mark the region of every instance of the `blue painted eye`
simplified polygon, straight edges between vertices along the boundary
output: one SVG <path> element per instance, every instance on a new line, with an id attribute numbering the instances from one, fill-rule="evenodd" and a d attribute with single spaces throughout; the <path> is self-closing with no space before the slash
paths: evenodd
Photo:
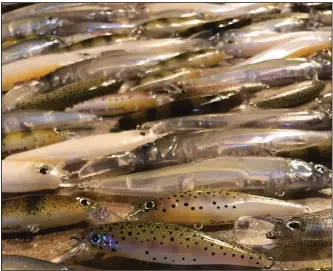
<path id="1" fill-rule="evenodd" d="M 96 245 L 100 243 L 101 239 L 100 235 L 98 233 L 94 233 L 94 232 L 89 235 L 89 236 L 91 243 Z"/>

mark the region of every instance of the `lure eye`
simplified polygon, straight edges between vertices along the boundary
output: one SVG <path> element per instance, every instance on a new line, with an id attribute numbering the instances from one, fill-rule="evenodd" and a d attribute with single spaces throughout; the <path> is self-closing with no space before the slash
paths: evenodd
<path id="1" fill-rule="evenodd" d="M 79 201 L 81 205 L 86 206 L 90 204 L 90 201 L 88 199 L 84 198 L 80 198 Z"/>
<path id="2" fill-rule="evenodd" d="M 293 230 L 297 230 L 300 229 L 301 225 L 301 223 L 296 221 L 292 221 L 288 223 L 287 226 L 288 227 Z"/>
<path id="3" fill-rule="evenodd" d="M 37 170 L 40 174 L 45 175 L 49 173 L 50 173 L 50 170 L 49 166 L 45 165 L 38 165 L 37 168 Z"/>
<path id="4" fill-rule="evenodd" d="M 315 168 L 318 172 L 323 173 L 324 173 L 324 167 L 321 165 L 315 165 Z"/>
<path id="5" fill-rule="evenodd" d="M 149 201 L 144 204 L 144 208 L 147 210 L 149 210 L 155 207 L 155 202 L 153 201 Z"/>
<path id="6" fill-rule="evenodd" d="M 101 239 L 101 238 L 100 234 L 94 232 L 90 234 L 89 237 L 92 244 L 97 245 L 100 243 Z"/>

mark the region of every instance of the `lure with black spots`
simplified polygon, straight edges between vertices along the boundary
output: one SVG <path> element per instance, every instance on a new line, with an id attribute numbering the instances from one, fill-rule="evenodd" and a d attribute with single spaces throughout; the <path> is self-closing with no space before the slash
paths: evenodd
<path id="1" fill-rule="evenodd" d="M 6 233 L 23 232 L 37 232 L 43 229 L 53 228 L 75 224 L 92 218 L 95 220 L 103 220 L 102 214 L 103 208 L 101 207 L 95 202 L 87 198 L 53 195 L 32 195 L 34 196 L 18 197 L 2 201 L 2 232 Z"/>
<path id="2" fill-rule="evenodd" d="M 94 227 L 84 230 L 81 239 L 89 248 L 98 250 L 116 256 L 129 258 L 143 261 L 167 264 L 190 265 L 232 265 L 262 268 L 271 268 L 274 263 L 273 259 L 253 251 L 247 248 L 217 237 L 195 230 L 180 225 L 149 221 L 145 222 L 136 222 L 123 222 L 107 224 L 98 227 Z"/>
<path id="3" fill-rule="evenodd" d="M 286 216 L 293 214 L 302 214 L 308 211 L 308 208 L 299 204 L 289 203 L 285 201 L 271 198 L 258 196 L 225 190 L 215 190 L 210 189 L 206 190 L 190 191 L 169 194 L 149 200 L 137 207 L 135 212 L 138 219 L 143 219 L 190 225 L 197 227 L 216 225 L 231 224 L 237 219 L 242 216 L 249 215 L 253 216 L 270 214 L 277 217 Z"/>

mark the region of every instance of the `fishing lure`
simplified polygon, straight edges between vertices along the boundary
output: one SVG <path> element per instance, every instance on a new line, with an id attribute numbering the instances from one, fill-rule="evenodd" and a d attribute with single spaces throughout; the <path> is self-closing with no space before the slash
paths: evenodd
<path id="1" fill-rule="evenodd" d="M 211 158 L 226 156 L 269 156 L 276 155 L 277 152 L 294 148 L 307 147 L 315 143 L 325 140 L 331 140 L 331 131 L 309 131 L 301 130 L 245 129 L 233 129 L 229 131 L 221 129 L 215 130 L 205 130 L 187 133 L 164 136 L 150 143 L 140 147 L 132 152 L 136 158 L 133 162 L 138 168 L 143 167 L 160 167 L 191 162 Z"/>
<path id="2" fill-rule="evenodd" d="M 2 64 L 6 64 L 15 61 L 25 58 L 49 53 L 54 52 L 58 49 L 64 46 L 64 43 L 60 39 L 52 37 L 51 38 L 45 37 L 38 37 L 40 38 L 26 40 L 8 47 L 2 51 Z"/>
<path id="3" fill-rule="evenodd" d="M 191 225 L 197 228 L 201 228 L 205 226 L 231 224 L 240 217 L 246 215 L 271 215 L 277 217 L 303 214 L 309 211 L 309 208 L 302 205 L 292 203 L 288 203 L 284 201 L 270 198 L 257 196 L 224 190 L 217 189 L 217 190 L 206 189 L 204 190 L 192 191 L 192 190 L 164 195 L 156 198 L 150 199 L 135 207 L 133 213 L 129 215 L 130 219 L 150 220 L 187 225 Z"/>
<path id="4" fill-rule="evenodd" d="M 185 38 L 188 38 L 198 33 L 199 32 L 205 31 L 209 31 L 211 35 L 215 35 L 218 33 L 222 33 L 231 29 L 236 29 L 244 27 L 251 24 L 252 20 L 249 18 L 245 18 L 237 19 L 229 18 L 231 19 L 226 19 L 222 20 L 207 22 L 190 28 L 180 32 L 179 35 Z"/>
<path id="5" fill-rule="evenodd" d="M 59 68 L 87 59 L 98 57 L 104 54 L 108 55 L 112 52 L 120 50 L 135 54 L 156 54 L 179 53 L 192 50 L 197 50 L 210 47 L 211 43 L 210 41 L 195 39 L 182 40 L 178 38 L 172 38 L 168 39 L 161 39 L 147 40 L 129 41 L 121 43 L 116 43 L 108 45 L 84 49 L 73 52 L 68 52 L 56 54 L 50 54 L 42 56 L 37 56 L 17 61 L 4 65 L 2 71 L 2 88 L 4 92 L 12 88 L 16 84 L 26 81 L 39 78 Z M 34 70 L 30 68 L 34 66 Z"/>
<path id="6" fill-rule="evenodd" d="M 2 160 L 2 192 L 7 193 L 19 193 L 26 192 L 39 191 L 49 189 L 54 189 L 58 188 L 63 181 L 69 177 L 67 172 L 48 164 L 26 161 L 20 161 Z"/>
<path id="7" fill-rule="evenodd" d="M 141 92 L 129 92 L 131 93 L 117 94 L 112 94 L 94 98 L 72 106 L 72 107 L 66 109 L 66 111 L 85 112 L 93 113 L 98 115 L 107 116 L 116 116 L 135 112 L 158 106 L 164 104 L 174 101 L 169 95 L 165 94 L 157 94 L 151 95 L 147 93 Z"/>
<path id="8" fill-rule="evenodd" d="M 289 158 L 292 157 L 298 159 L 302 159 L 308 161 L 312 161 L 316 162 L 325 160 L 330 159 L 332 159 L 332 144 L 331 139 L 327 139 L 325 140 L 319 140 L 307 146 L 299 147 L 291 147 L 284 150 L 278 151 L 275 154 L 276 156 Z"/>
<path id="9" fill-rule="evenodd" d="M 62 128 L 77 127 L 83 127 L 95 122 L 102 120 L 95 115 L 87 113 L 76 113 L 56 111 L 42 111 L 26 110 L 22 111 L 18 110 L 12 112 L 2 113 L 2 134 L 17 132 L 28 131 L 32 129 Z"/>
<path id="10" fill-rule="evenodd" d="M 220 264 L 227 265 L 250 266 L 270 269 L 274 265 L 274 260 L 262 254 L 256 252 L 247 248 L 217 237 L 179 225 L 148 221 L 134 222 L 124 222 L 105 224 L 99 227 L 95 227 L 85 230 L 79 240 L 85 244 L 89 249 L 102 250 L 103 252 L 117 256 L 158 263 L 186 265 L 205 265 L 207 264 L 216 265 Z"/>
<path id="11" fill-rule="evenodd" d="M 15 132 L 7 134 L 2 137 L 2 155 L 7 156 L 11 154 L 17 153 L 45 146 L 63 141 L 72 137 L 74 134 L 67 132 L 60 132 L 54 129 L 38 129 L 34 130 L 19 132 Z"/>
<path id="12" fill-rule="evenodd" d="M 270 48 L 269 49 L 258 54 L 253 57 L 234 66 L 235 68 L 264 61 L 273 59 L 290 58 L 307 57 L 312 55 L 316 52 L 320 50 L 327 49 L 332 47 L 331 40 L 331 32 L 314 32 L 304 37 L 304 36 L 299 38 L 291 37 L 291 40 Z"/>
<path id="13" fill-rule="evenodd" d="M 115 93 L 118 89 L 121 83 L 113 79 L 103 78 L 97 79 L 80 81 L 66 85 L 48 93 L 41 93 L 34 97 L 17 102 L 10 110 L 19 109 L 29 109 L 52 110 L 63 110 L 68 107 L 72 105 L 94 97 L 101 96 L 108 94 Z"/>
<path id="14" fill-rule="evenodd" d="M 261 97 L 262 100 L 256 103 L 256 107 L 267 108 L 283 108 L 296 106 L 312 100 L 319 95 L 319 94 L 325 87 L 325 83 L 322 81 L 304 81 L 304 82 L 293 84 L 279 89 L 277 94 L 270 97 L 264 98 Z"/>
<path id="15" fill-rule="evenodd" d="M 131 54 L 123 52 L 114 52 L 97 58 L 89 59 L 60 68 L 44 76 L 38 80 L 31 81 L 16 87 L 6 94 L 3 98 L 3 107 L 7 108 L 13 108 L 17 102 L 27 100 L 39 93 L 46 93 L 57 89 L 72 83 L 108 77 L 120 78 L 127 77 L 131 77 L 135 76 L 145 68 L 158 63 L 162 60 L 178 55 L 178 53 L 170 53 L 153 55 L 149 54 L 148 55 L 144 54 L 143 55 Z"/>
<path id="16" fill-rule="evenodd" d="M 208 159 L 203 161 L 190 163 L 131 174 L 121 176 L 95 179 L 82 182 L 78 187 L 86 191 L 100 194 L 109 195 L 141 196 L 146 197 L 153 196 L 157 196 L 168 193 L 177 193 L 184 192 L 188 190 L 198 190 L 206 188 L 214 189 L 219 188 L 242 191 L 262 191 L 267 195 L 280 197 L 290 195 L 296 192 L 301 192 L 309 190 L 320 190 L 332 186 L 332 171 L 320 164 L 308 163 L 298 160 L 286 159 L 275 157 L 233 157 L 231 156 Z M 99 170 L 106 169 L 101 160 L 92 162 Z M 80 170 L 84 174 L 89 167 L 88 164 Z M 105 159 L 105 164 L 109 160 Z M 220 204 L 221 208 L 225 205 Z M 169 196 L 172 198 L 177 196 Z"/>
<path id="17" fill-rule="evenodd" d="M 205 129 L 217 129 L 222 128 L 226 129 L 233 128 L 255 128 L 278 129 L 290 129 L 313 130 L 329 130 L 331 127 L 332 118 L 331 113 L 323 111 L 301 111 L 297 112 L 283 109 L 267 110 L 263 110 L 252 108 L 247 108 L 240 112 L 208 114 L 174 118 L 165 120 L 158 121 L 146 122 L 140 125 L 140 130 L 162 134 L 187 132 Z"/>
<path id="18" fill-rule="evenodd" d="M 87 198 L 53 195 L 34 195 L 32 196 L 20 197 L 2 201 L 2 232 L 6 233 L 23 232 L 37 232 L 44 229 L 53 228 L 75 224 L 86 220 L 87 219 L 103 221 L 105 220 L 108 214 L 106 209 L 102 207 L 97 203 Z"/>
<path id="19" fill-rule="evenodd" d="M 37 16 L 29 18 L 24 18 L 9 22 L 2 25 L 2 39 L 10 38 L 20 36 L 39 35 L 50 34 L 52 30 L 65 25 L 72 25 L 72 22 L 64 19 L 60 19 L 56 17 L 55 18 L 48 16 Z"/>
<path id="20" fill-rule="evenodd" d="M 42 161 L 40 159 L 50 160 L 50 162 L 54 160 L 54 164 L 56 165 L 65 161 L 74 160 L 82 158 L 95 158 L 104 156 L 111 153 L 124 152 L 130 151 L 140 146 L 157 139 L 159 136 L 152 133 L 148 135 L 143 134 L 140 130 L 136 130 L 122 132 L 102 134 L 87 136 L 51 145 L 45 147 L 9 156 L 5 159 L 14 160 Z"/>
<path id="21" fill-rule="evenodd" d="M 123 42 L 132 40 L 136 40 L 136 38 L 128 35 L 119 35 L 107 34 L 109 35 L 105 35 L 93 38 L 87 39 L 84 40 L 70 45 L 65 47 L 58 50 L 58 52 L 69 52 L 73 51 L 80 50 L 87 48 L 102 46 L 104 46 L 110 44 L 119 42 Z"/>
<path id="22" fill-rule="evenodd" d="M 149 74 L 154 73 L 161 72 L 165 70 L 179 69 L 180 67 L 187 68 L 185 67 L 199 68 L 203 68 L 212 67 L 218 65 L 226 56 L 224 52 L 219 50 L 213 49 L 201 49 L 203 50 L 192 51 L 184 53 L 163 61 L 144 70 L 144 74 Z"/>
<path id="23" fill-rule="evenodd" d="M 183 88 L 195 86 L 214 86 L 225 87 L 245 82 L 249 83 L 258 82 L 272 86 L 282 86 L 305 80 L 309 80 L 318 77 L 319 80 L 324 79 L 330 76 L 328 72 L 331 68 L 331 62 L 320 58 L 302 59 L 304 58 L 296 59 L 282 59 L 270 60 L 257 63 L 236 68 L 230 68 L 229 70 L 218 72 L 212 75 L 204 76 L 189 80 L 189 79 L 181 83 Z"/>
<path id="24" fill-rule="evenodd" d="M 18 255 L 2 255 L 2 266 L 3 270 L 68 270 L 70 269 L 61 264 L 58 264 L 46 261 L 40 259 L 34 258 Z"/>
<path id="25" fill-rule="evenodd" d="M 242 103 L 242 98 L 237 92 L 221 93 L 222 94 L 212 95 L 200 96 L 176 100 L 172 102 L 154 107 L 146 110 L 131 114 L 131 115 L 122 117 L 118 122 L 119 129 L 131 129 L 135 128 L 139 125 L 146 121 L 150 121 L 178 116 L 184 116 L 194 114 L 200 114 L 219 111 L 220 112 L 226 112 L 230 110 L 234 107 Z"/>
<path id="26" fill-rule="evenodd" d="M 325 210 L 316 212 L 292 217 L 282 220 L 277 220 L 273 230 L 267 232 L 266 237 L 274 240 L 275 245 L 290 246 L 327 246 L 332 244 L 332 209 L 327 209 Z"/>

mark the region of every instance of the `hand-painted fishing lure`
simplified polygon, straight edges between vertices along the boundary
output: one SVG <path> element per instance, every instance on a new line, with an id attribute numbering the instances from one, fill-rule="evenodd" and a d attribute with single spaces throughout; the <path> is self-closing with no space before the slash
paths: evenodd
<path id="1" fill-rule="evenodd" d="M 256 216 L 257 215 L 271 215 L 277 217 L 303 214 L 309 211 L 309 208 L 298 204 L 290 203 L 280 200 L 218 189 L 217 190 L 205 189 L 206 190 L 189 191 L 165 195 L 148 200 L 134 208 L 133 215 L 129 214 L 129 219 L 150 220 L 187 225 L 191 225 L 197 228 L 201 228 L 205 226 L 231 224 L 240 217 L 246 215 Z"/>
<path id="2" fill-rule="evenodd" d="M 225 156 L 271 156 L 276 154 L 277 152 L 294 148 L 306 147 L 325 140 L 331 140 L 332 136 L 331 131 L 319 131 L 289 130 L 243 129 L 233 129 L 229 131 L 221 129 L 215 130 L 205 130 L 187 133 L 165 136 L 137 149 L 132 152 L 136 156 L 135 163 L 138 168 L 143 166 L 148 168 L 157 166 L 160 167 L 177 164 L 183 164 L 188 162 L 197 161 L 210 158 Z"/>
<path id="3" fill-rule="evenodd" d="M 117 256 L 135 259 L 143 261 L 168 264 L 191 265 L 225 265 L 250 266 L 270 269 L 273 265 L 275 261 L 271 258 L 247 248 L 217 237 L 179 225 L 148 221 L 134 222 L 122 222 L 102 225 L 85 230 L 81 237 L 82 242 L 87 245 L 89 249 L 97 249 L 107 253 Z"/>
<path id="4" fill-rule="evenodd" d="M 102 207 L 97 203 L 86 198 L 54 195 L 34 195 L 32 196 L 20 197 L 2 201 L 2 232 L 8 233 L 19 232 L 37 232 L 40 230 L 75 224 L 86 220 L 87 219 L 103 221 L 105 220 L 108 214 L 106 209 Z"/>
<path id="5" fill-rule="evenodd" d="M 51 111 L 27 110 L 21 111 L 17 110 L 12 112 L 4 113 L 2 115 L 2 134 L 13 133 L 11 132 L 27 131 L 33 129 L 61 128 L 78 127 L 83 127 L 100 120 L 96 115 L 87 113 L 76 113 L 55 111 Z"/>
<path id="6" fill-rule="evenodd" d="M 153 121 L 178 116 L 185 116 L 193 114 L 200 114 L 214 112 L 226 112 L 230 110 L 234 107 L 239 105 L 242 103 L 242 99 L 239 93 L 235 92 L 226 92 L 219 94 L 215 95 L 211 95 L 192 97 L 173 101 L 169 103 L 161 105 L 123 117 L 118 121 L 119 128 L 127 130 L 135 128 L 146 121 Z"/>
<path id="7" fill-rule="evenodd" d="M 38 129 L 36 130 L 32 130 L 20 132 L 15 132 L 7 134 L 2 137 L 2 155 L 5 156 L 33 149 L 38 148 L 63 141 L 75 135 L 67 132 L 60 132 L 54 129 Z"/>
<path id="8" fill-rule="evenodd" d="M 67 172 L 48 164 L 26 161 L 20 161 L 2 160 L 2 193 L 17 193 L 26 192 L 39 191 L 47 189 L 57 189 L 62 182 L 69 177 L 68 172 Z"/>
<path id="9" fill-rule="evenodd" d="M 328 209 L 316 212 L 292 217 L 282 220 L 277 219 L 276 223 L 274 227 L 271 231 L 267 232 L 266 237 L 274 240 L 275 245 L 288 246 L 325 246 L 332 245 L 332 209 Z"/>
<path id="10" fill-rule="evenodd" d="M 144 196 L 142 197 L 156 196 L 168 193 L 177 193 L 186 191 L 191 189 L 195 190 L 207 188 L 216 189 L 220 188 L 232 190 L 249 191 L 262 191 L 266 194 L 280 197 L 309 190 L 317 190 L 332 187 L 332 171 L 325 167 L 319 164 L 307 163 L 300 160 L 295 160 L 272 157 L 234 157 L 230 156 L 217 158 L 158 169 L 109 178 L 98 178 L 81 183 L 79 187 L 86 191 L 106 195 Z M 103 160 L 95 161 L 95 165 L 98 165 L 99 170 L 106 169 L 105 165 L 108 161 L 105 157 L 105 164 Z M 86 171 L 83 167 L 82 173 Z"/>
<path id="11" fill-rule="evenodd" d="M 279 89 L 276 94 L 270 97 L 262 98 L 259 98 L 263 100 L 257 102 L 256 105 L 257 107 L 266 108 L 283 108 L 296 106 L 312 100 L 319 95 L 319 94 L 325 87 L 325 83 L 322 81 L 306 81 L 294 84 Z"/>
<path id="12" fill-rule="evenodd" d="M 208 114 L 192 116 L 172 118 L 170 119 L 143 123 L 140 127 L 141 130 L 162 134 L 187 132 L 205 129 L 217 129 L 222 128 L 226 129 L 233 128 L 255 128 L 278 129 L 290 129 L 313 130 L 329 130 L 332 126 L 332 117 L 331 113 L 323 111 L 298 111 L 298 112 L 280 109 L 270 110 L 257 110 L 253 108 L 246 108 L 242 112 Z"/>

